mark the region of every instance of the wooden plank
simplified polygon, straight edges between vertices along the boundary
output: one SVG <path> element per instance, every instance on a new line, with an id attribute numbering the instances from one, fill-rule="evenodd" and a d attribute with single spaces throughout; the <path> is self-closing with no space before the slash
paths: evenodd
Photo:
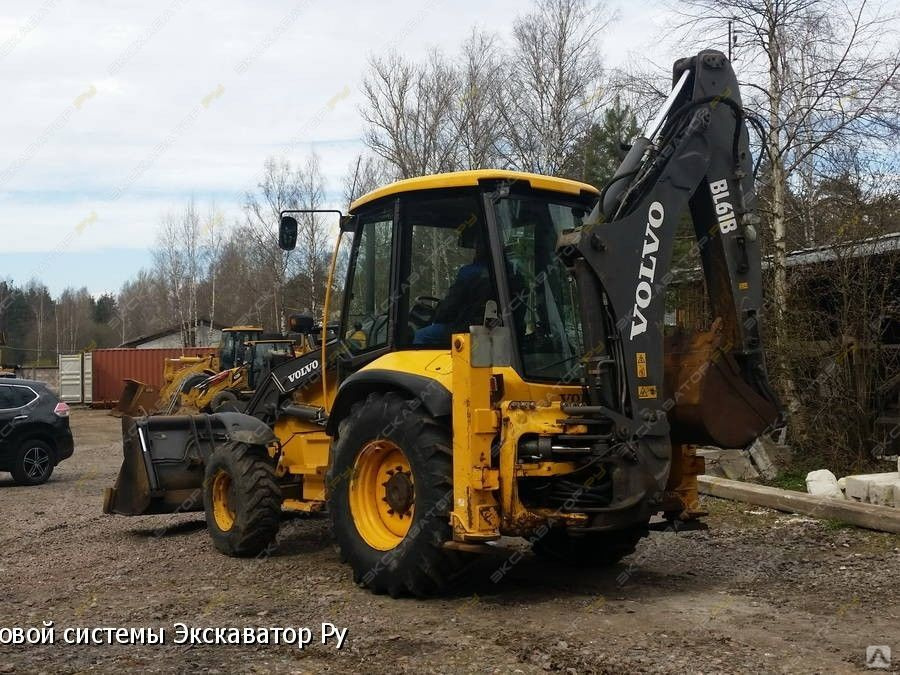
<path id="1" fill-rule="evenodd" d="M 698 488 L 700 493 L 712 496 L 763 506 L 782 511 L 801 514 L 822 519 L 833 519 L 864 528 L 900 534 L 900 509 L 882 506 L 815 496 L 803 493 L 705 475 L 700 475 L 698 479 Z"/>

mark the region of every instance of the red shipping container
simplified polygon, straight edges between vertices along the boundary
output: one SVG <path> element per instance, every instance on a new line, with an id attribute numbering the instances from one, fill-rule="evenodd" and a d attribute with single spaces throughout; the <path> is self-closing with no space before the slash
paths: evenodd
<path id="1" fill-rule="evenodd" d="M 164 360 L 168 358 L 177 358 L 183 356 L 208 356 L 217 353 L 217 348 L 156 348 L 152 349 L 124 348 L 98 349 L 92 351 L 92 377 L 93 407 L 105 407 L 117 403 L 124 386 L 124 380 L 129 379 L 137 380 L 158 389 L 163 385 Z"/>

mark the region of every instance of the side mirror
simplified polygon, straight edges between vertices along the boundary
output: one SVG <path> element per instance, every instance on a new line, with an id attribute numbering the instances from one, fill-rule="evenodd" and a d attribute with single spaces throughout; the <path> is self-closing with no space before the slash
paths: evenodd
<path id="1" fill-rule="evenodd" d="M 293 332 L 303 334 L 308 334 L 313 332 L 315 328 L 315 323 L 313 317 L 305 314 L 296 314 L 290 316 L 288 321 L 290 331 Z"/>
<path id="2" fill-rule="evenodd" d="M 340 218 L 340 223 L 339 227 L 341 232 L 355 232 L 358 219 L 356 215 L 342 215 Z"/>
<path id="3" fill-rule="evenodd" d="M 280 222 L 278 240 L 279 248 L 286 251 L 293 250 L 296 246 L 298 231 L 298 223 L 296 219 L 290 216 L 282 216 Z"/>

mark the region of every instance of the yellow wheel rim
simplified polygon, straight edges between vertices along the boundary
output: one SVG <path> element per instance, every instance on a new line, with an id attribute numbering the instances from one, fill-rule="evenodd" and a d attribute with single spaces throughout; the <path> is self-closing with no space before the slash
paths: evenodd
<path id="1" fill-rule="evenodd" d="M 414 513 L 414 483 L 408 459 L 399 447 L 391 441 L 381 439 L 367 443 L 357 456 L 349 488 L 349 503 L 352 517 L 360 535 L 368 545 L 375 549 L 385 551 L 393 549 L 404 539 L 410 528 Z"/>
<path id="2" fill-rule="evenodd" d="M 219 469 L 213 477 L 212 488 L 213 515 L 217 526 L 221 531 L 225 532 L 229 531 L 233 527 L 235 519 L 235 514 L 230 505 L 230 497 L 232 482 L 231 478 L 226 471 Z"/>

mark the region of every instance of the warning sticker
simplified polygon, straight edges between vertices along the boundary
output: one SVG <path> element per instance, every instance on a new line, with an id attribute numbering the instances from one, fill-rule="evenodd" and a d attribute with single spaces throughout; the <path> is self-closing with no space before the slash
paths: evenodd
<path id="1" fill-rule="evenodd" d="M 642 378 L 647 377 L 647 367 L 646 352 L 636 352 L 636 363 L 637 377 Z"/>
<path id="2" fill-rule="evenodd" d="M 656 386 L 638 386 L 638 393 L 639 399 L 657 399 L 657 390 Z"/>

